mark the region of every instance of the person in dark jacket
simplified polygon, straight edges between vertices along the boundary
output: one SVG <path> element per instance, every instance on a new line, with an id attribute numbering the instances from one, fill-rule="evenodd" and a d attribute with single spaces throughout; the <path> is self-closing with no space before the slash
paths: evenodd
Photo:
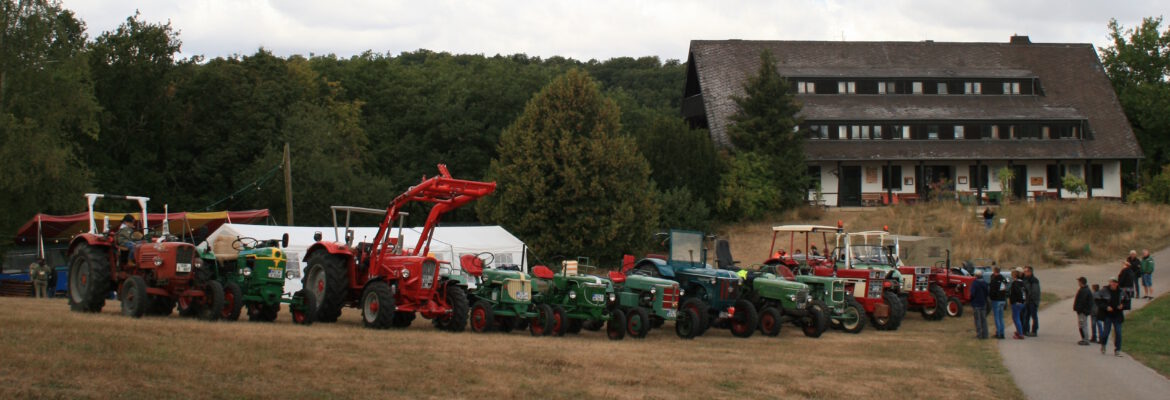
<path id="1" fill-rule="evenodd" d="M 971 296 L 970 303 L 973 309 L 975 324 L 976 335 L 978 339 L 988 339 L 988 329 L 986 321 L 987 316 L 986 309 L 988 303 L 989 291 L 987 282 L 981 279 L 975 279 L 972 284 L 970 291 Z"/>
<path id="2" fill-rule="evenodd" d="M 1133 281 L 1130 286 L 1122 283 L 1121 288 L 1131 288 L 1132 291 L 1129 294 L 1129 298 L 1132 299 L 1139 298 L 1140 290 L 1140 279 L 1142 274 L 1141 271 L 1142 260 L 1139 258 L 1136 250 L 1131 250 L 1127 259 L 1128 268 L 1133 272 Z"/>
<path id="3" fill-rule="evenodd" d="M 1093 294 L 1087 286 L 1087 280 L 1082 276 L 1077 279 L 1079 287 L 1078 291 L 1075 297 L 1073 310 L 1077 313 L 1078 321 L 1078 327 L 1081 338 L 1077 345 L 1088 346 L 1090 336 L 1088 328 L 1089 317 L 1093 309 Z"/>
<path id="4" fill-rule="evenodd" d="M 1103 318 L 1105 322 L 1101 338 L 1101 345 L 1100 350 L 1103 355 L 1106 351 L 1106 344 L 1112 330 L 1116 332 L 1114 339 L 1114 355 L 1119 357 L 1121 356 L 1122 336 L 1122 324 L 1124 321 L 1124 311 L 1126 307 L 1128 293 L 1120 287 L 1120 282 L 1116 279 L 1111 279 L 1109 286 L 1103 289 L 1097 293 L 1098 306 Z"/>
<path id="5" fill-rule="evenodd" d="M 1022 320 L 1025 336 L 1029 336 L 1036 337 L 1038 329 L 1038 308 L 1041 297 L 1040 284 L 1038 278 L 1034 277 L 1032 266 L 1024 266 L 1023 279 L 1026 290 L 1026 299 L 1025 303 L 1024 316 Z"/>
<path id="6" fill-rule="evenodd" d="M 1024 331 L 1025 332 L 1022 321 L 1023 314 L 1027 297 L 1027 290 L 1024 282 L 1022 278 L 1023 274 L 1022 269 L 1018 268 L 1012 272 L 1012 282 L 1009 288 L 1009 292 L 1008 296 L 1011 304 L 1013 321 L 1016 329 L 1014 335 L 1014 339 L 1025 339 Z"/>
<path id="7" fill-rule="evenodd" d="M 1099 335 L 1103 329 L 1103 321 L 1100 317 L 1099 309 L 1095 294 L 1100 291 L 1100 285 L 1096 284 L 1091 284 L 1091 291 L 1094 295 L 1092 306 L 1091 318 L 1092 330 L 1092 337 L 1090 340 L 1091 343 L 1099 343 Z"/>
<path id="8" fill-rule="evenodd" d="M 1119 286 L 1122 291 L 1126 292 L 1127 296 L 1127 299 L 1132 299 L 1135 295 L 1133 286 L 1137 281 L 1137 276 L 1128 261 L 1122 264 L 1122 268 L 1117 278 L 1119 282 Z"/>
<path id="9" fill-rule="evenodd" d="M 1005 339 L 1005 330 L 1003 317 L 1009 284 L 1007 280 L 1001 273 L 1000 267 L 996 266 L 993 269 L 990 281 L 989 290 L 989 298 L 994 318 L 993 318 L 996 328 L 996 339 Z"/>

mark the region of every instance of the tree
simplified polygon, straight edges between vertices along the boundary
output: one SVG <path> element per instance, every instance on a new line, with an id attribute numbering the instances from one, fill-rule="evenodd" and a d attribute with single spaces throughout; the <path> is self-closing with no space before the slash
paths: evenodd
<path id="1" fill-rule="evenodd" d="M 1104 66 L 1146 157 L 1142 164 L 1147 174 L 1154 174 L 1161 170 L 1163 165 L 1170 163 L 1170 113 L 1165 112 L 1170 108 L 1170 27 L 1160 33 L 1162 18 L 1144 18 L 1137 28 L 1125 29 L 1115 20 L 1110 20 L 1108 27 L 1112 45 L 1100 49 Z"/>
<path id="2" fill-rule="evenodd" d="M 530 100 L 519 117 L 501 133 L 497 159 L 492 160 L 487 176 L 499 184 L 496 193 L 478 201 L 477 210 L 483 222 L 500 224 L 525 240 L 535 253 L 546 257 L 592 255 L 615 256 L 638 249 L 657 222 L 658 209 L 653 199 L 654 189 L 650 182 L 650 170 L 632 138 L 621 135 L 620 110 L 614 102 L 602 94 L 596 82 L 581 70 L 573 69 L 553 81 Z"/>
<path id="3" fill-rule="evenodd" d="M 1001 187 L 1002 197 L 1001 201 L 1005 204 L 1009 203 L 1013 194 L 1012 189 L 1012 182 L 1016 177 L 1013 169 L 1006 166 L 996 170 L 996 176 L 1000 183 Z"/>
<path id="4" fill-rule="evenodd" d="M 806 195 L 807 181 L 805 160 L 803 150 L 804 133 L 799 129 L 801 120 L 797 115 L 801 108 L 794 96 L 786 79 L 779 75 L 775 62 L 771 54 L 766 51 L 761 53 L 761 62 L 757 75 L 748 79 L 743 88 L 746 96 L 732 98 L 737 106 L 737 112 L 730 117 L 734 124 L 729 127 L 729 136 L 736 149 L 727 178 L 736 179 L 738 183 L 723 182 L 723 188 L 738 187 L 748 189 L 753 193 L 774 192 L 775 198 L 741 210 L 753 210 L 762 206 L 761 212 L 778 210 L 798 205 Z M 743 184 L 758 182 L 758 178 L 736 175 L 756 171 L 760 168 L 767 168 L 766 185 L 771 185 L 779 190 L 772 191 L 761 187 L 752 189 Z M 724 198 L 719 204 L 726 206 L 740 200 L 726 198 L 730 193 L 720 193 Z M 742 157 L 745 153 L 754 153 L 758 156 L 747 160 L 733 160 Z M 733 208 L 720 207 L 724 212 Z"/>
<path id="5" fill-rule="evenodd" d="M 777 200 L 783 196 L 783 190 L 774 183 L 779 180 L 771 162 L 766 156 L 753 152 L 741 152 L 728 159 L 728 169 L 722 177 L 720 187 L 720 197 L 715 209 L 723 215 L 740 219 L 758 219 L 777 209 Z"/>
<path id="6" fill-rule="evenodd" d="M 1067 174 L 1063 176 L 1061 183 L 1062 188 L 1077 196 L 1087 191 L 1087 185 L 1084 179 L 1078 176 L 1071 174 Z"/>
<path id="7" fill-rule="evenodd" d="M 75 147 L 69 142 L 76 137 L 94 137 L 99 130 L 96 117 L 99 107 L 94 98 L 86 61 L 84 25 L 71 11 L 61 8 L 57 2 L 28 0 L 17 3 L 11 0 L 0 0 L 0 128 L 0 194 L 0 231 L 6 237 L 16 230 L 18 225 L 38 212 L 63 213 L 80 209 L 83 202 L 81 194 L 90 189 L 90 171 L 78 157 Z M 0 239 L 4 245 L 12 241 Z"/>

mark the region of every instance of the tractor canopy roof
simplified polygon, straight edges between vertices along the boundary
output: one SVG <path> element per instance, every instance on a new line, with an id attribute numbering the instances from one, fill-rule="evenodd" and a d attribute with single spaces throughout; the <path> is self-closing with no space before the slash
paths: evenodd
<path id="1" fill-rule="evenodd" d="M 178 236 L 206 236 L 225 223 L 242 223 L 246 224 L 262 222 L 269 217 L 269 209 L 259 210 L 199 212 L 155 213 L 148 214 L 147 226 L 154 228 L 161 227 L 164 217 L 169 222 L 170 234 Z M 87 232 L 89 227 L 89 216 L 88 211 L 76 214 L 64 215 L 37 214 L 18 229 L 15 239 L 17 244 L 36 244 L 38 235 L 47 241 L 67 239 L 76 234 Z M 116 229 L 119 222 L 126 214 L 132 214 L 138 217 L 140 213 L 110 213 L 94 211 L 94 216 L 100 228 L 107 217 L 110 222 L 110 229 Z"/>
<path id="2" fill-rule="evenodd" d="M 794 232 L 799 233 L 808 232 L 812 233 L 821 232 L 827 232 L 834 233 L 839 231 L 839 228 L 830 226 L 814 225 L 782 225 L 780 226 L 775 226 L 771 229 L 775 232 Z"/>

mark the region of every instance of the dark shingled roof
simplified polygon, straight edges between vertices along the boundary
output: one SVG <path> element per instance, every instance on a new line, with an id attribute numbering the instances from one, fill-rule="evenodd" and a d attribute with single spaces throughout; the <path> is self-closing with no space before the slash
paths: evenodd
<path id="1" fill-rule="evenodd" d="M 719 144 L 729 145 L 726 128 L 736 108 L 731 96 L 743 96 L 743 83 L 758 70 L 762 50 L 769 50 L 776 59 L 780 75 L 794 77 L 919 78 L 1038 78 L 1044 95 L 797 95 L 804 105 L 802 116 L 808 120 L 1023 120 L 1068 119 L 1087 120 L 1092 131 L 1090 140 L 814 140 L 805 142 L 809 160 L 884 160 L 938 158 L 959 159 L 1067 159 L 1071 158 L 1134 159 L 1143 155 L 1092 44 L 1044 44 L 917 42 L 859 42 L 695 40 L 691 42 L 689 60 L 696 74 L 688 74 L 688 81 L 697 80 L 712 138 Z M 687 88 L 696 87 L 696 82 L 688 82 Z"/>

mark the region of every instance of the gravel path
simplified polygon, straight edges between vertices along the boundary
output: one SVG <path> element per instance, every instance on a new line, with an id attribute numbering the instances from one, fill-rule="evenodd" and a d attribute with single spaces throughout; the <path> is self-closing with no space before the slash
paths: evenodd
<path id="1" fill-rule="evenodd" d="M 1115 262 L 1090 266 L 1082 265 L 1036 271 L 1043 291 L 1054 293 L 1066 299 L 1048 306 L 1040 311 L 1038 336 L 1020 340 L 1010 339 L 1014 328 L 1010 320 L 1010 312 L 1005 314 L 1005 329 L 1008 338 L 999 342 L 1000 352 L 1016 383 L 1029 399 L 1166 399 L 1170 390 L 1170 381 L 1153 370 L 1138 362 L 1125 353 L 1125 341 L 1123 336 L 1122 357 L 1114 357 L 1111 337 L 1105 356 L 1100 353 L 1099 345 L 1081 346 L 1076 344 L 1080 337 L 1076 325 L 1077 317 L 1072 310 L 1073 300 L 1077 288 L 1076 277 L 1085 276 L 1090 284 L 1099 283 L 1104 284 L 1120 270 L 1122 256 Z M 1153 254 L 1158 268 L 1154 274 L 1155 296 L 1164 294 L 1170 282 L 1170 248 Z M 1137 309 L 1147 304 L 1149 300 L 1133 300 L 1133 307 Z M 994 322 L 989 319 L 989 326 L 994 333 Z"/>

